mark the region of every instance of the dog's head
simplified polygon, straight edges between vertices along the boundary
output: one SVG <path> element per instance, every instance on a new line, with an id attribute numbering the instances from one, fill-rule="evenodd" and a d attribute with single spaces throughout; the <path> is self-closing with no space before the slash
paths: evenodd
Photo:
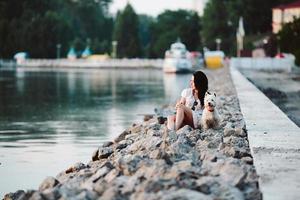
<path id="1" fill-rule="evenodd" d="M 204 102 L 205 109 L 206 107 L 209 111 L 213 112 L 215 107 L 216 107 L 216 93 L 207 91 L 205 95 Z"/>

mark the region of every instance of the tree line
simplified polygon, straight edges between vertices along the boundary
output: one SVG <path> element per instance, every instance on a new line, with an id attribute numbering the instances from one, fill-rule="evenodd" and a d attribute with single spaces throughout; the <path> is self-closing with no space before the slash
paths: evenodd
<path id="1" fill-rule="evenodd" d="M 0 57 L 11 58 L 16 52 L 25 51 L 29 53 L 30 57 L 37 58 L 52 58 L 56 57 L 57 44 L 61 44 L 61 53 L 65 56 L 71 45 L 77 49 L 82 49 L 89 44 L 94 52 L 108 52 L 110 48 L 110 44 L 113 27 L 113 18 L 108 15 L 108 8 L 110 0 L 22 0 L 0 0 Z"/>
<path id="2" fill-rule="evenodd" d="M 228 55 L 234 55 L 236 51 L 236 44 L 235 40 L 239 17 L 243 16 L 246 35 L 259 35 L 265 33 L 271 33 L 272 27 L 272 7 L 285 3 L 291 2 L 295 0 L 209 0 L 201 18 L 195 11 L 181 10 L 173 11 L 167 10 L 156 17 L 136 14 L 130 3 L 114 17 L 107 11 L 112 0 L 25 0 L 21 1 L 13 0 L 0 0 L 0 57 L 11 58 L 13 54 L 19 51 L 27 51 L 31 57 L 42 58 L 54 58 L 56 54 L 56 44 L 62 44 L 62 54 L 65 55 L 71 46 L 80 51 L 88 45 L 94 53 L 111 53 L 112 41 L 117 41 L 117 56 L 130 58 L 139 57 L 157 58 L 163 57 L 166 49 L 179 38 L 187 47 L 191 51 L 201 51 L 204 46 L 210 49 L 216 49 L 216 39 L 221 38 L 221 49 Z M 290 47 L 286 47 L 285 37 L 292 28 L 285 28 L 281 39 L 278 44 L 285 50 L 295 52 Z"/>
<path id="3" fill-rule="evenodd" d="M 265 1 L 257 0 L 209 0 L 205 8 L 203 17 L 202 18 L 203 25 L 202 30 L 202 36 L 204 39 L 204 44 L 209 48 L 215 48 L 215 39 L 219 37 L 222 41 L 221 48 L 228 54 L 235 55 L 236 49 L 236 33 L 240 16 L 243 17 L 244 24 L 244 28 L 246 33 L 246 37 L 260 38 L 254 36 L 265 35 L 271 35 L 272 29 L 272 8 L 282 4 L 290 3 L 296 0 L 263 0 Z M 250 39 L 248 43 L 246 41 L 245 47 L 250 49 L 254 47 L 251 43 L 254 41 Z"/>

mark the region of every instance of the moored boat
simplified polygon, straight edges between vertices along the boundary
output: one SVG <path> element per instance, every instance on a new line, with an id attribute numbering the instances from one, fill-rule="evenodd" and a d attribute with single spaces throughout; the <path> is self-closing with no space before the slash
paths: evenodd
<path id="1" fill-rule="evenodd" d="M 178 42 L 172 44 L 170 49 L 165 52 L 165 57 L 163 67 L 164 72 L 169 73 L 180 73 L 191 72 L 192 70 L 192 64 L 188 57 L 189 52 L 187 50 L 185 45 L 179 41 L 176 41 Z"/>

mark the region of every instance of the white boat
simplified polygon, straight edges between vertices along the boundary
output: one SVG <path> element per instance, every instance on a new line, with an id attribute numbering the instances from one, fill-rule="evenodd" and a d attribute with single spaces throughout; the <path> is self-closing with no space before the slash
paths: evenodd
<path id="1" fill-rule="evenodd" d="M 163 71 L 167 73 L 181 73 L 188 72 L 192 71 L 192 64 L 189 58 L 188 57 L 189 52 L 187 50 L 185 45 L 179 41 L 176 41 L 178 42 L 172 44 L 170 49 L 165 52 L 165 57 L 163 65 Z"/>
<path id="2" fill-rule="evenodd" d="M 22 64 L 28 57 L 28 53 L 26 52 L 19 52 L 14 55 L 14 59 L 16 60 L 17 64 Z"/>

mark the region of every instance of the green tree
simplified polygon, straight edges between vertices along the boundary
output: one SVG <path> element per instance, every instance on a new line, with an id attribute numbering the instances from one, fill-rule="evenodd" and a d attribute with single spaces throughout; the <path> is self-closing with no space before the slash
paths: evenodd
<path id="1" fill-rule="evenodd" d="M 124 10 L 123 11 L 118 13 L 116 18 L 114 31 L 113 35 L 114 41 L 115 39 L 118 43 L 117 48 L 117 56 L 120 58 L 126 57 L 131 58 L 137 57 L 141 56 L 141 50 L 140 41 L 138 33 L 139 27 L 138 17 L 134 10 L 130 4 L 127 4 Z"/>
<path id="2" fill-rule="evenodd" d="M 0 50 L 0 55 L 4 57 L 12 58 L 13 54 L 19 51 L 27 51 L 33 57 L 54 57 L 55 55 L 56 43 L 59 37 L 65 38 L 69 30 L 65 22 L 54 10 L 59 7 L 58 2 L 52 1 L 42 1 L 42 2 L 35 0 L 24 0 L 24 1 L 16 3 L 12 1 L 2 1 L 1 7 L 3 10 L 4 15 L 0 19 L 0 24 L 3 23 L 9 22 L 8 25 L 0 27 L 0 32 L 1 44 L 6 47 Z M 14 8 L 19 9 L 19 5 L 22 9 L 19 12 L 13 11 Z"/>
<path id="3" fill-rule="evenodd" d="M 199 15 L 195 12 L 192 12 L 194 13 L 190 13 L 186 18 L 185 21 L 180 28 L 180 34 L 183 39 L 184 42 L 189 50 L 192 51 L 200 50 L 201 40 L 200 33 L 201 27 L 201 23 Z"/>
<path id="4" fill-rule="evenodd" d="M 154 21 L 154 18 L 150 16 L 146 15 L 139 15 L 139 35 L 140 41 L 142 48 L 142 57 L 149 57 L 150 50 L 151 34 L 151 26 Z"/>
<path id="5" fill-rule="evenodd" d="M 24 29 L 25 41 L 26 44 L 23 47 L 24 51 L 29 51 L 30 57 L 41 58 L 45 57 L 50 58 L 56 58 L 56 45 L 61 43 L 62 47 L 62 52 L 67 52 L 68 41 L 72 38 L 71 31 L 72 31 L 70 26 L 60 15 L 55 12 L 47 11 L 45 15 L 35 20 L 31 23 Z"/>
<path id="6" fill-rule="evenodd" d="M 268 32 L 272 31 L 272 8 L 277 6 L 281 4 L 285 4 L 296 1 L 294 0 L 264 0 L 263 2 L 260 0 L 229 0 L 223 2 L 226 2 L 226 8 L 229 15 L 229 19 L 233 24 L 236 28 L 238 25 L 238 21 L 240 16 L 242 16 L 244 20 L 245 31 L 246 30 L 248 34 L 256 34 Z"/>
<path id="7" fill-rule="evenodd" d="M 90 47 L 93 52 L 102 53 L 110 51 L 110 45 L 106 45 L 111 43 L 111 38 L 113 27 L 113 19 L 108 16 L 107 9 L 110 0 L 103 1 L 87 0 L 79 0 L 75 1 L 69 1 L 68 5 L 64 7 L 65 18 L 69 19 L 72 26 L 72 30 L 74 31 L 74 35 L 73 39 L 69 44 L 75 46 L 78 51 L 84 49 L 87 44 L 86 40 L 90 40 Z"/>
<path id="8" fill-rule="evenodd" d="M 220 43 L 221 50 L 225 51 L 227 53 L 231 53 L 235 52 L 233 45 L 233 43 L 235 35 L 235 31 L 229 19 L 229 15 L 227 11 L 227 6 L 226 1 L 222 0 L 210 0 L 207 4 L 205 8 L 202 23 L 202 33 L 203 39 L 205 46 L 209 48 L 210 49 L 215 50 L 216 48 L 216 40 L 217 38 L 221 39 L 221 45 Z"/>
<path id="9" fill-rule="evenodd" d="M 113 24 L 113 19 L 108 14 L 108 6 L 111 0 L 42 0 L 25 0 L 21 1 L 13 0 L 0 0 L 0 57 L 11 58 L 16 52 L 23 51 L 27 51 L 32 58 L 52 58 L 56 57 L 56 44 L 62 44 L 62 55 L 66 55 L 69 47 L 78 41 L 84 48 L 86 44 L 87 39 L 91 39 L 91 49 L 101 52 L 108 52 L 110 48 L 111 39 Z"/>
<path id="10" fill-rule="evenodd" d="M 187 46 L 188 50 L 192 51 L 199 50 L 201 45 L 200 30 L 200 19 L 197 13 L 184 10 L 173 11 L 167 10 L 158 16 L 156 21 L 151 26 L 151 36 L 150 57 L 163 57 L 166 50 L 169 49 L 170 45 L 175 42 L 179 37 L 183 43 Z"/>
<path id="11" fill-rule="evenodd" d="M 299 18 L 294 21 L 286 24 L 285 24 L 282 29 L 278 34 L 279 38 L 280 38 L 279 42 L 280 46 L 282 52 L 286 52 L 294 54 L 296 57 L 296 64 L 299 65 L 300 65 L 300 50 L 299 46 L 300 42 L 300 18 Z"/>
<path id="12" fill-rule="evenodd" d="M 202 19 L 203 28 L 202 35 L 205 41 L 205 45 L 214 50 L 216 47 L 215 39 L 218 38 L 222 39 L 221 47 L 226 53 L 233 54 L 235 53 L 236 43 L 236 32 L 238 25 L 239 18 L 243 16 L 244 22 L 244 26 L 246 35 L 259 35 L 263 33 L 270 32 L 272 29 L 272 8 L 282 4 L 293 2 L 295 0 L 264 0 L 263 2 L 259 0 L 209 0 L 204 11 L 203 20 Z M 244 44 L 247 46 L 250 44 Z"/>

